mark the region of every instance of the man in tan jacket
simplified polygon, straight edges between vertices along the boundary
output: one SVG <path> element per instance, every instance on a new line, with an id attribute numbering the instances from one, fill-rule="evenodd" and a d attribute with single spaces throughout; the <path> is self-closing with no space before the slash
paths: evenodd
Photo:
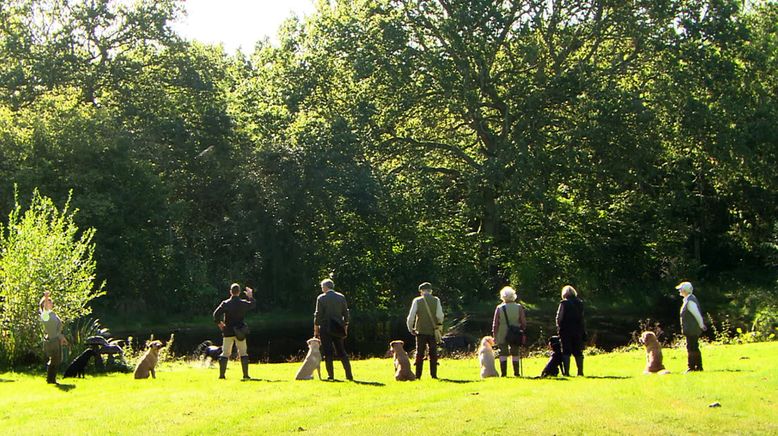
<path id="1" fill-rule="evenodd" d="M 408 329 L 416 338 L 415 376 L 420 380 L 423 370 L 423 363 L 425 355 L 425 348 L 429 348 L 430 374 L 433 379 L 437 379 L 437 363 L 438 359 L 437 348 L 438 339 L 435 337 L 440 335 L 444 316 L 440 300 L 432 294 L 432 288 L 430 282 L 423 282 L 419 287 L 420 296 L 414 299 L 406 321 Z"/>

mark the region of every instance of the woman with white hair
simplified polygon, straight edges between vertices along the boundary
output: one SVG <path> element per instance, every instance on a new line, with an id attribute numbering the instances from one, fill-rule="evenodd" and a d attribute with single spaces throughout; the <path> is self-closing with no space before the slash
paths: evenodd
<path id="1" fill-rule="evenodd" d="M 586 337 L 584 319 L 584 309 L 582 300 L 578 297 L 577 292 L 574 287 L 567 285 L 562 288 L 561 295 L 562 300 L 559 305 L 556 318 L 556 323 L 559 337 L 560 337 L 563 360 L 563 375 L 570 376 L 570 355 L 575 356 L 575 360 L 578 372 L 577 376 L 583 376 L 583 350 Z"/>
<path id="2" fill-rule="evenodd" d="M 699 346 L 699 338 L 703 331 L 707 330 L 702 317 L 699 302 L 693 292 L 693 287 L 690 282 L 685 281 L 678 284 L 676 288 L 683 299 L 683 303 L 680 312 L 680 318 L 682 334 L 686 337 L 687 351 L 687 358 L 688 368 L 686 372 L 703 371 L 702 358 Z"/>
<path id="3" fill-rule="evenodd" d="M 515 290 L 509 286 L 505 286 L 499 293 L 502 303 L 496 307 L 493 319 L 492 334 L 500 350 L 500 368 L 502 377 L 507 377 L 507 359 L 509 354 L 512 361 L 514 376 L 518 377 L 521 375 L 520 368 L 520 348 L 524 341 L 526 325 L 525 311 L 522 305 L 517 302 L 517 295 Z M 514 327 L 518 326 L 521 331 L 520 338 L 509 342 L 509 326 Z"/>

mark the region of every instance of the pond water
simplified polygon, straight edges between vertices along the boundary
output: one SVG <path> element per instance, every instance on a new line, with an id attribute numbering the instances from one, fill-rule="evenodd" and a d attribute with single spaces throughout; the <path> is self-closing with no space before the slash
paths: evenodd
<path id="1" fill-rule="evenodd" d="M 248 319 L 251 331 L 247 339 L 250 362 L 274 363 L 301 360 L 307 351 L 306 340 L 312 336 L 312 326 L 310 321 L 294 320 L 277 322 L 272 325 L 259 323 L 254 324 Z M 405 349 L 411 351 L 414 347 L 414 338 L 406 329 L 404 317 L 386 317 L 363 319 L 353 316 L 349 329 L 349 336 L 346 341 L 346 348 L 350 356 L 357 358 L 384 357 L 388 355 L 389 341 L 402 339 L 406 344 Z M 210 327 L 160 329 L 152 331 L 114 332 L 114 337 L 121 338 L 132 336 L 137 340 L 146 340 L 152 333 L 155 338 L 167 341 L 171 334 L 175 335 L 172 351 L 176 356 L 190 356 L 203 341 L 210 340 L 216 345 L 221 345 L 222 339 L 219 330 L 214 326 Z M 611 316 L 593 316 L 587 316 L 587 328 L 590 339 L 597 348 L 608 350 L 628 344 L 637 325 L 637 320 L 620 320 Z M 456 332 L 445 339 L 444 354 L 474 351 L 479 338 L 491 332 L 491 314 L 477 314 L 469 317 Z M 528 314 L 528 346 L 543 349 L 547 337 L 555 333 L 553 316 L 540 320 Z"/>

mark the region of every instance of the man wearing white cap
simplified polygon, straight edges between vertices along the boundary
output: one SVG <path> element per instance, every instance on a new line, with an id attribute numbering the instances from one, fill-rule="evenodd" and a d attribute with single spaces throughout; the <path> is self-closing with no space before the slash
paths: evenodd
<path id="1" fill-rule="evenodd" d="M 693 287 L 690 282 L 685 281 L 678 284 L 676 288 L 684 299 L 680 311 L 681 332 L 686 338 L 688 368 L 686 372 L 699 371 L 703 370 L 701 353 L 699 347 L 699 337 L 703 331 L 707 330 L 702 317 L 699 303 L 697 299 L 693 294 Z"/>

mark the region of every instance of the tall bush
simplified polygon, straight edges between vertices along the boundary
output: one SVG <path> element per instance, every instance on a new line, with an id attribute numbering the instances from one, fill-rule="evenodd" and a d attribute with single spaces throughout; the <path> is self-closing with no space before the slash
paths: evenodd
<path id="1" fill-rule="evenodd" d="M 56 311 L 65 322 L 90 314 L 92 309 L 87 305 L 91 300 L 104 294 L 104 283 L 95 284 L 96 263 L 93 259 L 95 245 L 92 241 L 95 231 L 92 227 L 80 233 L 74 219 L 77 210 L 69 210 L 70 198 L 60 211 L 51 199 L 41 195 L 36 189 L 33 193 L 30 207 L 24 212 L 17 197 L 6 228 L 0 224 L 0 325 L 3 333 L 0 337 L 0 363 L 9 364 L 17 363 L 31 355 L 41 354 L 42 327 L 38 315 L 38 302 L 44 290 L 49 290 L 55 303 Z"/>

